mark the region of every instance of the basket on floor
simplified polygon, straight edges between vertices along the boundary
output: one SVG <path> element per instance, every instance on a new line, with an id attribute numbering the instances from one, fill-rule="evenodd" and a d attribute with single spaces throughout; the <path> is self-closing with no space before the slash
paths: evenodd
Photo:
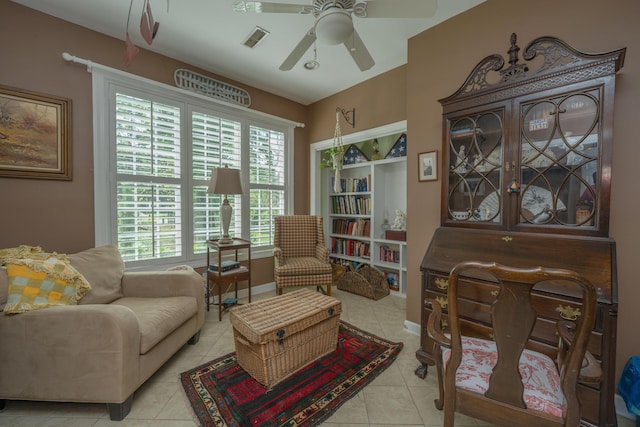
<path id="1" fill-rule="evenodd" d="M 340 279 L 342 278 L 346 271 L 346 267 L 342 265 L 335 263 L 331 263 L 332 271 L 332 286 L 336 287 Z"/>
<path id="2" fill-rule="evenodd" d="M 338 289 L 366 297 L 371 299 L 378 300 L 390 294 L 388 284 L 383 273 L 367 264 L 361 264 L 354 270 L 350 267 L 339 280 L 337 286 Z"/>

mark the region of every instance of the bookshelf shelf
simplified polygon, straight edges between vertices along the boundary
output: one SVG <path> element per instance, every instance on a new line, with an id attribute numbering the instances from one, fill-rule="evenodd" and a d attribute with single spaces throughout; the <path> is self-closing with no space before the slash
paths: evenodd
<path id="1" fill-rule="evenodd" d="M 384 239 L 383 222 L 391 223 L 395 216 L 395 210 L 399 209 L 406 212 L 406 157 L 399 157 L 344 166 L 341 172 L 342 188 L 352 190 L 359 189 L 363 191 L 333 192 L 333 174 L 326 169 L 322 175 L 322 192 L 325 196 L 322 213 L 324 221 L 326 240 L 331 252 L 330 257 L 332 262 L 356 265 L 362 263 L 369 264 L 381 271 L 387 279 L 392 293 L 399 295 L 406 295 L 406 242 Z"/>

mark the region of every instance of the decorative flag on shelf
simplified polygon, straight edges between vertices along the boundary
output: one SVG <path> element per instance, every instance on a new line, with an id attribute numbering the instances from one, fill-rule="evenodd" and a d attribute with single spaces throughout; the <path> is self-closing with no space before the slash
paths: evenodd
<path id="1" fill-rule="evenodd" d="M 385 157 L 386 158 L 404 157 L 407 155 L 406 148 L 407 139 L 406 134 L 402 133 L 396 141 L 389 151 Z"/>
<path id="2" fill-rule="evenodd" d="M 355 144 L 351 144 L 345 153 L 343 161 L 343 165 L 348 165 L 365 162 L 370 161 L 365 155 Z"/>

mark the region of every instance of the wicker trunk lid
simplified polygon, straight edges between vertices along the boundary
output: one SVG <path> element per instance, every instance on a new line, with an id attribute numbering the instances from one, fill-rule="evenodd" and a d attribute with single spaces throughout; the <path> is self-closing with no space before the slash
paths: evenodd
<path id="1" fill-rule="evenodd" d="M 308 289 L 298 291 L 233 308 L 230 313 L 230 320 L 233 327 L 235 344 L 238 362 L 251 376 L 267 387 L 272 387 L 309 363 L 331 352 L 336 348 L 342 302 L 334 298 Z"/>

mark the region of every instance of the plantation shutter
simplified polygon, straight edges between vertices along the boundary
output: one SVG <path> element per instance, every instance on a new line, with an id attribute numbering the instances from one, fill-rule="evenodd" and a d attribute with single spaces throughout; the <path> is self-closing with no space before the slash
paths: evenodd
<path id="1" fill-rule="evenodd" d="M 193 253 L 201 253 L 206 252 L 206 240 L 210 238 L 217 238 L 221 233 L 220 209 L 224 196 L 206 193 L 211 175 L 212 168 L 226 166 L 237 169 L 241 169 L 241 148 L 242 144 L 241 123 L 238 121 L 226 119 L 199 112 L 193 112 L 191 116 L 192 122 L 192 149 L 193 193 L 194 206 L 193 215 Z M 229 201 L 233 208 L 233 216 L 230 228 L 231 235 L 241 236 L 241 218 L 242 208 L 240 195 L 228 195 Z"/>
<path id="2" fill-rule="evenodd" d="M 252 245 L 265 246 L 273 245 L 274 227 L 274 216 L 285 214 L 285 134 L 281 132 L 257 126 L 249 126 L 250 193 L 250 225 Z"/>
<path id="3" fill-rule="evenodd" d="M 182 234 L 181 175 L 180 108 L 120 93 L 115 96 L 116 112 L 116 172 L 117 236 L 120 253 L 125 261 L 181 256 L 183 249 Z"/>

